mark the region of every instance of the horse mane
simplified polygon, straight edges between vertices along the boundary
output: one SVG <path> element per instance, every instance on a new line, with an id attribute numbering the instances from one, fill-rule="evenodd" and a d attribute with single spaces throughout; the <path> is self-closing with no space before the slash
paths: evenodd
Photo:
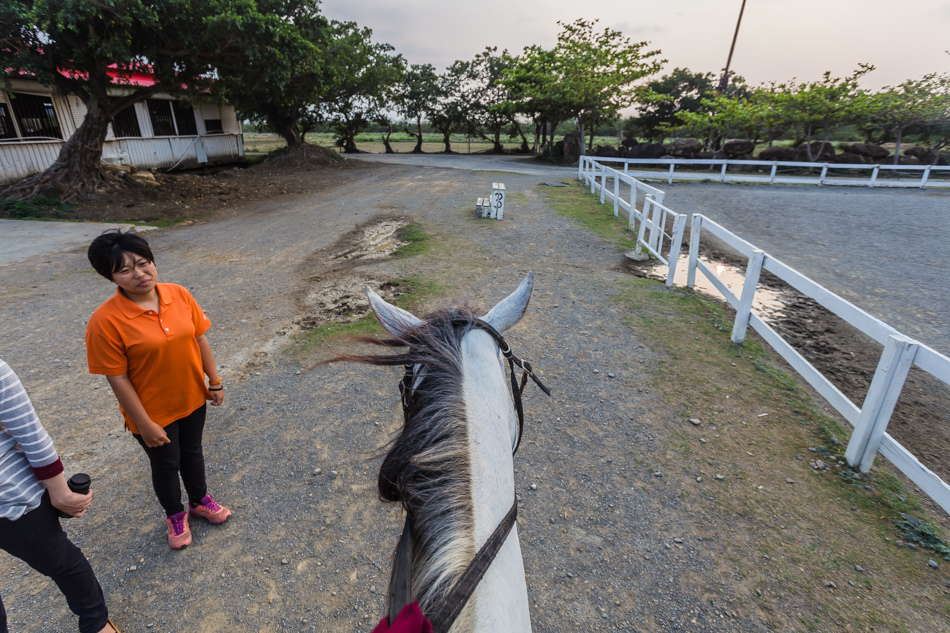
<path id="1" fill-rule="evenodd" d="M 425 614 L 440 604 L 475 554 L 471 474 L 467 421 L 462 386 L 461 341 L 481 315 L 472 306 L 465 305 L 438 311 L 425 317 L 421 325 L 409 328 L 403 335 L 389 339 L 357 337 L 360 341 L 388 347 L 408 347 L 407 352 L 390 355 L 341 355 L 327 362 L 343 360 L 378 365 L 416 365 L 421 367 L 415 378 L 402 431 L 390 444 L 379 471 L 378 487 L 381 500 L 401 503 L 413 522 L 413 563 L 411 573 L 412 594 Z"/>

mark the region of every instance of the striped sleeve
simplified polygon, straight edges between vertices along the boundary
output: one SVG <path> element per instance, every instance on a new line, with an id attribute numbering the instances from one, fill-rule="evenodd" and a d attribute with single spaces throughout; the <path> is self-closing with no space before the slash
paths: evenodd
<path id="1" fill-rule="evenodd" d="M 40 422 L 25 389 L 14 371 L 0 359 L 0 425 L 9 437 L 4 439 L 15 442 L 19 446 L 38 480 L 48 479 L 62 472 L 63 468 L 52 441 Z"/>

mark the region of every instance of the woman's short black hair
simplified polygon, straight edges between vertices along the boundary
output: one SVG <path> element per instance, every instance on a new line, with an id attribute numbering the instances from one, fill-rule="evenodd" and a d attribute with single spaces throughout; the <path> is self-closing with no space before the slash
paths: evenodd
<path id="1" fill-rule="evenodd" d="M 126 254 L 129 253 L 143 257 L 154 264 L 154 257 L 146 240 L 140 235 L 131 231 L 123 232 L 119 229 L 111 229 L 96 237 L 88 248 L 88 259 L 95 270 L 106 279 L 113 280 L 113 274 L 123 266 Z"/>

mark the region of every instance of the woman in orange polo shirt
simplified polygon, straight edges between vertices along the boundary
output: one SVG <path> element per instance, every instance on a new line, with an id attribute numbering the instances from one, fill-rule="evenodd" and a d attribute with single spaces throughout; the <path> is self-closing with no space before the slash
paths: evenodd
<path id="1" fill-rule="evenodd" d="M 214 524 L 225 522 L 231 513 L 207 493 L 202 443 L 207 399 L 216 407 L 223 402 L 223 387 L 206 334 L 211 324 L 188 290 L 177 284 L 159 284 L 153 255 L 146 240 L 136 233 L 111 230 L 97 237 L 88 248 L 89 260 L 97 272 L 117 285 L 116 293 L 92 313 L 86 331 L 87 359 L 90 373 L 105 375 L 119 403 L 126 427 L 144 449 L 150 461 L 153 486 L 160 503 L 165 510 L 168 540 L 172 549 L 180 549 L 192 542 L 187 516 L 205 519 Z M 189 497 L 188 513 L 182 503 L 179 474 Z"/>

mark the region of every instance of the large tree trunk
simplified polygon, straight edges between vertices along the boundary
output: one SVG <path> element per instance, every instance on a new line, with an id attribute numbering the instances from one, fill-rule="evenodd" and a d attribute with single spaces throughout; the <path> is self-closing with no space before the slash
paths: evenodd
<path id="1" fill-rule="evenodd" d="M 451 131 L 443 132 L 444 153 L 449 154 L 452 153 L 450 137 L 451 135 Z"/>
<path id="2" fill-rule="evenodd" d="M 583 156 L 585 155 L 585 133 L 583 124 L 580 118 L 578 118 L 577 123 L 577 129 L 579 137 L 579 147 L 580 155 Z"/>
<path id="3" fill-rule="evenodd" d="M 26 178 L 4 191 L 3 197 L 9 199 L 26 199 L 38 194 L 52 195 L 66 201 L 76 198 L 88 198 L 110 184 L 110 179 L 101 166 L 102 151 L 109 124 L 114 113 L 113 109 L 103 109 L 98 100 L 90 99 L 87 103 L 87 114 L 82 124 L 64 144 L 55 162 L 43 172 Z"/>
<path id="4" fill-rule="evenodd" d="M 492 154 L 504 154 L 505 152 L 504 148 L 500 141 L 501 132 L 499 128 L 494 131 L 494 135 L 492 139 L 493 145 Z"/>
<path id="5" fill-rule="evenodd" d="M 417 141 L 412 153 L 423 153 L 422 145 L 423 143 L 423 136 L 421 126 L 421 115 L 417 119 Z"/>

